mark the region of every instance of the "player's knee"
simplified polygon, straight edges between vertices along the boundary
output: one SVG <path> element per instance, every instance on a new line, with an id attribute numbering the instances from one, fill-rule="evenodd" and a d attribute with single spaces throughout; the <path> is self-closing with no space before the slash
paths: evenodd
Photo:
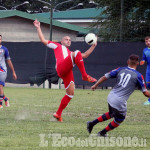
<path id="1" fill-rule="evenodd" d="M 110 119 L 111 118 L 113 118 L 114 117 L 112 112 L 109 112 Z"/>
<path id="2" fill-rule="evenodd" d="M 74 93 L 72 94 L 70 94 L 66 93 L 66 95 L 72 99 L 74 97 Z"/>
<path id="3" fill-rule="evenodd" d="M 66 91 L 66 94 L 69 95 L 74 96 L 74 90 L 69 90 L 71 91 Z"/>
<path id="4" fill-rule="evenodd" d="M 118 124 L 122 123 L 125 119 L 125 117 L 123 118 L 115 118 L 115 122 L 119 123 Z"/>
<path id="5" fill-rule="evenodd" d="M 147 83 L 146 85 L 149 90 L 150 88 L 150 83 Z"/>

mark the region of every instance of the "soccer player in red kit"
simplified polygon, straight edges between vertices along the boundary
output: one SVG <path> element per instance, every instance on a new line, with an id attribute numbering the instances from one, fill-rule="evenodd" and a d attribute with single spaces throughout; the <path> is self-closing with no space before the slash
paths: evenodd
<path id="1" fill-rule="evenodd" d="M 64 36 L 61 41 L 61 44 L 51 41 L 46 40 L 41 30 L 40 23 L 37 19 L 33 23 L 36 28 L 41 42 L 45 45 L 54 50 L 56 61 L 56 70 L 58 74 L 59 77 L 63 79 L 64 85 L 66 89 L 66 94 L 62 99 L 58 109 L 56 113 L 53 114 L 53 115 L 57 120 L 61 122 L 63 121 L 61 116 L 62 112 L 66 107 L 74 95 L 74 79 L 73 72 L 72 70 L 75 64 L 76 64 L 80 71 L 82 75 L 82 80 L 84 80 L 92 83 L 97 81 L 96 79 L 90 76 L 86 73 L 84 65 L 83 58 L 87 58 L 92 52 L 95 48 L 97 44 L 97 43 L 92 45 L 86 52 L 82 53 L 78 50 L 77 50 L 74 52 L 70 51 L 69 48 L 71 44 L 71 38 L 68 36 Z"/>

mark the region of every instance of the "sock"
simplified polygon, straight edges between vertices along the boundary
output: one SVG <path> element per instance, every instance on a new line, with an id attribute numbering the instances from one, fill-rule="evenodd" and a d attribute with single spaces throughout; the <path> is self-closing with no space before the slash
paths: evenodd
<path id="1" fill-rule="evenodd" d="M 3 96 L 3 99 L 5 102 L 9 99 L 7 97 Z"/>
<path id="2" fill-rule="evenodd" d="M 97 118 L 97 119 L 92 121 L 91 124 L 92 125 L 94 126 L 95 125 L 100 122 L 107 121 L 105 120 L 111 119 L 110 114 L 111 113 L 107 112 L 106 113 Z"/>
<path id="3" fill-rule="evenodd" d="M 86 77 L 87 75 L 87 74 L 85 70 L 84 62 L 80 51 L 76 51 L 77 53 L 75 57 L 75 63 L 78 67 L 82 75 L 82 77 Z"/>
<path id="4" fill-rule="evenodd" d="M 1 94 L 0 96 L 0 105 L 2 105 L 3 100 L 3 96 Z"/>
<path id="5" fill-rule="evenodd" d="M 66 107 L 72 98 L 71 98 L 67 95 L 65 95 L 62 99 L 58 109 L 56 113 L 60 116 L 61 116 L 62 112 Z"/>
<path id="6" fill-rule="evenodd" d="M 100 132 L 103 134 L 107 134 L 105 133 L 109 131 L 112 130 L 120 125 L 119 123 L 118 123 L 114 120 L 108 124 L 109 125 Z"/>
<path id="7" fill-rule="evenodd" d="M 106 113 L 97 118 L 99 122 L 101 122 L 105 121 L 109 119 L 111 119 L 110 114 L 111 113 L 107 112 Z"/>

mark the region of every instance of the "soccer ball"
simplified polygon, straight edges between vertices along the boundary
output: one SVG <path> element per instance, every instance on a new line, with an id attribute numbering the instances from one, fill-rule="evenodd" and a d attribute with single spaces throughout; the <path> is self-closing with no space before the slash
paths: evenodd
<path id="1" fill-rule="evenodd" d="M 92 45 L 96 43 L 97 41 L 97 36 L 93 33 L 88 33 L 85 37 L 85 41 L 87 44 Z"/>

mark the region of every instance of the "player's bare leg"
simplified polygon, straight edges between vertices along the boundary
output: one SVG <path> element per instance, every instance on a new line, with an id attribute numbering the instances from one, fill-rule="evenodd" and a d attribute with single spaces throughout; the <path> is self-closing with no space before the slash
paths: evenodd
<path id="1" fill-rule="evenodd" d="M 71 82 L 69 86 L 66 90 L 66 94 L 62 99 L 58 109 L 56 113 L 53 114 L 53 115 L 59 122 L 63 122 L 63 120 L 61 116 L 62 112 L 66 107 L 72 98 L 73 98 L 74 94 L 74 82 Z"/>
<path id="2" fill-rule="evenodd" d="M 76 51 L 72 53 L 72 57 L 74 61 L 74 62 L 78 67 L 82 75 L 82 80 L 90 82 L 93 82 L 91 83 L 98 81 L 96 79 L 87 74 L 85 68 L 84 63 L 81 52 L 77 50 Z"/>

